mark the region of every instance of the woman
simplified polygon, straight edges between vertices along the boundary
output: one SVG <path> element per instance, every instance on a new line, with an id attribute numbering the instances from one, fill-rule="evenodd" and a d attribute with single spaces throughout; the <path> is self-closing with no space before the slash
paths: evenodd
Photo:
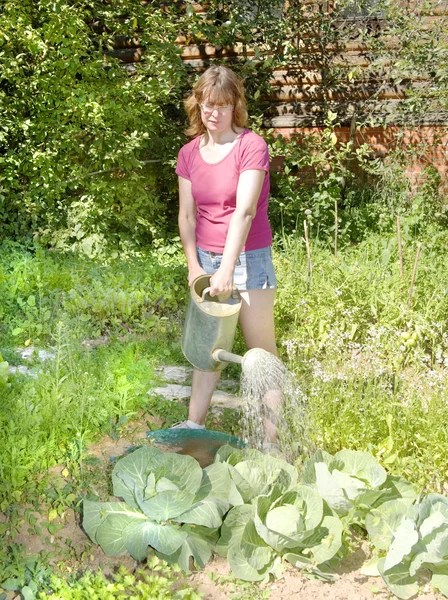
<path id="1" fill-rule="evenodd" d="M 176 170 L 179 180 L 179 230 L 188 266 L 189 286 L 202 273 L 212 274 L 210 295 L 230 293 L 234 284 L 240 291 L 242 300 L 239 321 L 247 348 L 261 348 L 277 355 L 273 311 L 276 283 L 271 253 L 272 234 L 267 215 L 269 187 L 269 157 L 267 145 L 261 137 L 246 128 L 247 114 L 243 84 L 236 74 L 225 66 L 211 66 L 198 80 L 185 104 L 190 123 L 186 133 L 194 139 L 180 149 Z M 204 429 L 205 419 L 219 374 L 194 369 L 188 420 L 175 427 Z M 276 429 L 273 423 L 265 419 L 265 440 L 272 443 L 276 438 Z"/>

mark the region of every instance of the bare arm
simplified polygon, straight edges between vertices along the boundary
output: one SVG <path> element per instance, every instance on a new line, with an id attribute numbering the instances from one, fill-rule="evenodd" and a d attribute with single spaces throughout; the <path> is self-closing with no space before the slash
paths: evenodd
<path id="1" fill-rule="evenodd" d="M 190 181 L 179 176 L 178 178 L 179 184 L 179 205 L 178 222 L 180 235 L 188 267 L 188 280 L 190 287 L 196 277 L 206 272 L 198 264 L 196 245 L 196 218 L 197 208 L 192 194 Z"/>
<path id="2" fill-rule="evenodd" d="M 236 207 L 229 224 L 221 265 L 215 274 L 211 277 L 211 295 L 230 293 L 233 287 L 233 281 L 235 266 L 238 258 L 246 241 L 253 219 L 256 214 L 259 199 L 265 176 L 265 171 L 256 169 L 244 171 L 240 176 L 237 190 Z"/>

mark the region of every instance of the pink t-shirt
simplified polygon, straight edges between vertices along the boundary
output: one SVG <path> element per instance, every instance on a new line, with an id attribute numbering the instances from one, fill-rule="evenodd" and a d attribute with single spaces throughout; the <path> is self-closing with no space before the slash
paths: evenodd
<path id="1" fill-rule="evenodd" d="M 224 249 L 229 223 L 236 206 L 236 198 L 239 176 L 244 171 L 254 169 L 265 170 L 265 176 L 257 207 L 257 211 L 253 221 L 243 250 L 254 250 L 269 246 L 272 242 L 272 234 L 268 219 L 268 198 L 270 186 L 269 173 L 269 155 L 266 142 L 260 136 L 246 129 L 230 152 L 221 160 L 213 164 L 207 163 L 202 157 L 199 150 L 201 135 L 195 138 L 180 149 L 175 173 L 192 182 L 192 194 L 197 206 L 196 242 L 198 246 L 205 250 L 222 253 Z"/>

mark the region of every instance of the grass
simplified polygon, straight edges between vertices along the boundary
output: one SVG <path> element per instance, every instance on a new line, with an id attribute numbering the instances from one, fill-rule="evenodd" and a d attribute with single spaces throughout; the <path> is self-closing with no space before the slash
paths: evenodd
<path id="1" fill-rule="evenodd" d="M 39 481 L 38 474 L 43 473 L 50 467 L 69 458 L 73 461 L 73 455 L 80 454 L 87 443 L 112 430 L 117 421 L 124 417 L 130 418 L 143 408 L 154 374 L 150 356 L 136 344 L 123 345 L 117 344 L 91 352 L 69 345 L 66 340 L 68 336 L 62 326 L 56 339 L 55 359 L 43 364 L 36 380 L 24 375 L 12 378 L 11 384 L 3 389 L 0 428 L 4 442 L 1 449 L 0 488 L 4 507 L 12 498 L 19 500 L 26 489 Z"/>

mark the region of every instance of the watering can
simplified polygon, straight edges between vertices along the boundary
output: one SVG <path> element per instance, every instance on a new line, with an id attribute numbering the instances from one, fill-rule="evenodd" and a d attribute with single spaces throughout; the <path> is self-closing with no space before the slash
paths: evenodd
<path id="1" fill-rule="evenodd" d="M 190 294 L 184 326 L 182 341 L 182 350 L 187 360 L 195 367 L 203 371 L 220 371 L 230 362 L 241 364 L 243 370 L 250 371 L 259 359 L 261 354 L 270 354 L 259 348 L 252 348 L 242 356 L 231 353 L 241 305 L 241 296 L 236 287 L 229 296 L 210 296 L 210 275 L 204 274 L 195 279 L 190 289 Z M 147 432 L 147 436 L 153 443 L 161 445 L 165 451 L 173 451 L 194 456 L 204 468 L 213 461 L 216 450 L 225 443 L 237 448 L 245 448 L 245 442 L 227 434 L 208 430 L 174 429 Z"/>
<path id="2" fill-rule="evenodd" d="M 195 367 L 203 371 L 220 371 L 230 362 L 241 363 L 243 357 L 231 353 L 241 305 L 241 297 L 239 292 L 235 287 L 230 296 L 210 296 L 210 281 L 211 275 L 204 274 L 195 279 L 190 289 L 190 294 L 184 326 L 182 341 L 182 350 L 187 360 Z"/>

